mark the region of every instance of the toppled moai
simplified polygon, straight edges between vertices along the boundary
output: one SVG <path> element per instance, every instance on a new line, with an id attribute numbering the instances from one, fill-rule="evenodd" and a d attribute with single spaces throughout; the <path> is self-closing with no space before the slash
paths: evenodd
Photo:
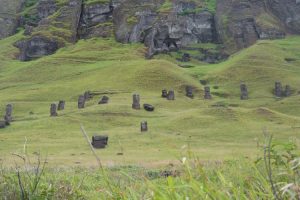
<path id="1" fill-rule="evenodd" d="M 8 104 L 6 107 L 6 112 L 4 118 L 4 120 L 7 126 L 8 125 L 12 122 L 12 112 L 13 108 L 11 104 Z"/>
<path id="2" fill-rule="evenodd" d="M 245 83 L 241 83 L 240 86 L 241 94 L 240 99 L 243 100 L 247 100 L 248 98 L 248 92 L 247 85 Z"/>
<path id="3" fill-rule="evenodd" d="M 98 103 L 99 104 L 107 104 L 109 100 L 109 97 L 105 96 L 103 96 Z"/>
<path id="4" fill-rule="evenodd" d="M 133 98 L 132 108 L 135 109 L 139 110 L 140 108 L 140 98 L 139 94 L 135 94 L 134 93 Z"/>
<path id="5" fill-rule="evenodd" d="M 282 97 L 283 94 L 282 90 L 283 92 L 283 90 L 281 82 L 277 81 L 275 83 L 275 88 L 274 93 L 276 97 Z"/>
<path id="6" fill-rule="evenodd" d="M 169 90 L 167 97 L 167 100 L 175 100 L 175 94 L 174 90 Z"/>
<path id="7" fill-rule="evenodd" d="M 212 99 L 212 97 L 210 91 L 210 87 L 208 86 L 207 85 L 204 89 L 204 99 Z"/>
<path id="8" fill-rule="evenodd" d="M 84 95 L 80 95 L 78 99 L 78 107 L 79 109 L 83 109 L 85 106 L 85 99 Z"/>
<path id="9" fill-rule="evenodd" d="M 58 104 L 58 106 L 57 110 L 64 110 L 65 108 L 65 101 L 64 100 L 60 100 Z"/>
<path id="10" fill-rule="evenodd" d="M 149 104 L 144 104 L 143 106 L 145 110 L 150 112 L 154 111 L 155 107 Z"/>
<path id="11" fill-rule="evenodd" d="M 86 91 L 84 94 L 84 97 L 86 101 L 87 101 L 91 99 L 93 98 L 91 97 L 93 97 L 91 92 L 90 91 Z"/>
<path id="12" fill-rule="evenodd" d="M 102 149 L 106 147 L 108 143 L 108 136 L 93 136 L 92 139 L 92 143 L 91 141 L 92 146 L 96 149 Z"/>
<path id="13" fill-rule="evenodd" d="M 193 92 L 193 87 L 191 86 L 186 86 L 185 91 L 186 89 L 186 96 L 190 98 L 193 98 L 194 97 Z"/>
<path id="14" fill-rule="evenodd" d="M 163 89 L 162 92 L 162 98 L 167 98 L 168 96 L 168 91 L 165 89 Z"/>
<path id="15" fill-rule="evenodd" d="M 50 115 L 51 117 L 55 117 L 58 116 L 57 111 L 57 107 L 55 103 L 53 103 L 52 105 L 51 103 L 50 110 Z"/>
<path id="16" fill-rule="evenodd" d="M 143 121 L 142 123 L 141 121 L 141 132 L 147 132 L 148 130 L 148 125 L 147 121 Z"/>

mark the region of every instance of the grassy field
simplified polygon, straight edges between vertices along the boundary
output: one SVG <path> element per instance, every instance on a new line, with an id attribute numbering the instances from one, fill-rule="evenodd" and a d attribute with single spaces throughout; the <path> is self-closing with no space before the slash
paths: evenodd
<path id="1" fill-rule="evenodd" d="M 201 160 L 224 160 L 242 156 L 254 158 L 257 154 L 257 145 L 262 137 L 262 130 L 266 129 L 273 134 L 278 141 L 292 140 L 299 144 L 298 136 L 300 129 L 300 52 L 300 37 L 291 36 L 284 40 L 262 41 L 234 55 L 226 62 L 210 65 L 192 61 L 192 68 L 180 68 L 175 60 L 168 55 L 158 56 L 152 60 L 144 60 L 144 47 L 137 44 L 120 44 L 108 39 L 93 39 L 79 42 L 60 50 L 54 55 L 30 62 L 20 62 L 13 59 L 19 51 L 11 45 L 20 37 L 20 34 L 0 41 L 0 102 L 2 114 L 7 103 L 12 103 L 14 107 L 13 114 L 15 122 L 7 128 L 0 130 L 0 161 L 6 166 L 14 165 L 17 159 L 10 154 L 21 152 L 26 137 L 29 155 L 39 152 L 47 156 L 50 166 L 63 166 L 94 167 L 96 163 L 80 130 L 80 123 L 84 126 L 90 137 L 95 134 L 108 134 L 110 143 L 106 150 L 96 150 L 106 166 L 129 165 L 137 165 L 149 167 L 161 166 L 172 163 L 176 164 L 187 147 Z M 109 92 L 110 101 L 108 105 L 97 105 L 101 95 L 94 97 L 83 110 L 77 110 L 77 97 L 86 90 L 97 91 L 102 93 Z M 276 80 L 291 85 L 293 92 L 292 97 L 281 99 L 274 98 L 272 90 Z M 135 92 L 141 94 L 141 103 L 150 103 L 156 107 L 155 112 L 149 113 L 143 110 L 131 110 L 132 96 Z M 66 109 L 55 118 L 49 118 L 50 103 L 66 100 Z M 207 80 L 212 89 L 213 100 L 209 101 L 203 99 L 203 87 L 198 80 Z M 248 86 L 250 99 L 246 101 L 239 101 L 239 83 L 244 80 Z M 160 97 L 163 88 L 175 89 L 176 101 L 167 101 Z M 194 99 L 186 98 L 184 89 L 187 84 L 196 87 L 196 95 Z M 149 133 L 140 134 L 140 123 L 147 119 L 149 126 Z M 123 156 L 116 155 L 123 152 Z M 284 59 L 293 60 L 288 62 Z"/>

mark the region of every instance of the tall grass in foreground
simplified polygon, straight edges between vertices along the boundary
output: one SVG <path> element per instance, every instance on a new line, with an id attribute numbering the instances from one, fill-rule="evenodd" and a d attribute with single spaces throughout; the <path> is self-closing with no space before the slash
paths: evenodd
<path id="1" fill-rule="evenodd" d="M 45 162 L 40 162 L 42 160 L 38 154 L 35 162 L 31 162 L 24 150 L 24 155 L 16 155 L 22 160 L 23 165 L 14 169 L 7 169 L 1 168 L 0 173 L 0 198 L 5 199 L 120 199 L 167 199 L 274 199 L 278 200 L 285 199 L 300 199 L 299 172 L 300 161 L 295 144 L 290 142 L 285 144 L 279 144 L 272 141 L 272 137 L 268 136 L 262 149 L 261 157 L 254 161 L 246 159 L 238 159 L 229 161 L 219 162 L 204 163 L 196 158 L 189 152 L 186 156 L 182 158 L 180 166 L 170 166 L 166 169 L 160 169 L 152 170 L 131 166 L 116 168 L 104 168 L 103 170 L 89 169 L 44 169 Z"/>

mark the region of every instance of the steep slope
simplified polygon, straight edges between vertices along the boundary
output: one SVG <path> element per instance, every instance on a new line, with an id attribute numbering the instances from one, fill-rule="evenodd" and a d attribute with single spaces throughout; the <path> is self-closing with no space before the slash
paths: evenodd
<path id="1" fill-rule="evenodd" d="M 299 106 L 299 76 L 300 70 L 299 37 L 290 37 L 284 40 L 263 41 L 233 56 L 224 63 L 212 65 L 199 65 L 192 63 L 194 67 L 184 69 L 171 62 L 158 59 L 144 60 L 145 47 L 138 44 L 121 44 L 109 39 L 96 39 L 82 40 L 59 50 L 56 54 L 33 61 L 25 62 L 15 61 L 13 55 L 19 51 L 12 45 L 22 37 L 22 33 L 0 41 L 0 69 L 1 95 L 0 100 L 2 111 L 7 103 L 13 103 L 13 109 L 14 124 L 0 131 L 0 159 L 5 160 L 6 166 L 14 163 L 10 154 L 23 148 L 24 136 L 28 141 L 28 152 L 33 153 L 39 150 L 48 157 L 49 165 L 94 166 L 94 160 L 80 132 L 79 125 L 84 124 L 90 136 L 94 134 L 109 134 L 109 148 L 98 152 L 106 165 L 125 164 L 160 165 L 175 161 L 183 146 L 188 144 L 190 149 L 202 159 L 224 159 L 243 155 L 254 156 L 257 140 L 262 137 L 262 128 L 266 127 L 279 140 L 296 137 L 300 125 Z M 280 99 L 274 98 L 272 89 L 276 80 L 291 85 L 293 93 L 291 97 Z M 132 93 L 140 93 L 142 103 L 151 103 L 157 108 L 153 114 L 143 110 L 137 111 L 131 109 Z M 88 89 L 99 93 L 93 99 L 87 102 L 87 107 L 82 110 L 77 110 L 77 97 Z M 49 118 L 50 104 L 62 99 L 66 101 L 66 109 L 58 113 L 59 117 Z M 239 81 L 245 81 L 248 86 L 250 99 L 246 101 L 239 101 Z M 211 87 L 213 97 L 211 101 L 203 100 L 203 87 L 198 80 L 206 80 Z M 168 101 L 160 97 L 162 88 L 175 88 L 176 101 Z M 185 85 L 192 85 L 195 89 L 195 99 L 185 97 Z M 148 120 L 149 132 L 145 134 L 140 134 L 139 125 L 142 120 Z M 98 101 L 104 93 L 110 97 L 109 105 L 98 105 Z M 121 151 L 124 155 L 118 156 Z"/>

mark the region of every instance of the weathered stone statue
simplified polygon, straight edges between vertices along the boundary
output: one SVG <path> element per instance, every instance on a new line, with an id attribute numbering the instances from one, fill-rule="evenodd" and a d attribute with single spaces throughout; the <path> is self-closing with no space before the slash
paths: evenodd
<path id="1" fill-rule="evenodd" d="M 241 83 L 240 87 L 241 93 L 240 99 L 243 100 L 247 100 L 248 98 L 248 91 L 247 87 L 245 83 Z"/>
<path id="2" fill-rule="evenodd" d="M 92 95 L 90 91 L 86 91 L 84 94 L 84 97 L 86 101 L 92 99 Z"/>
<path id="3" fill-rule="evenodd" d="M 190 54 L 186 53 L 185 52 L 182 56 L 182 60 L 181 58 L 182 62 L 189 62 L 191 58 Z"/>
<path id="4" fill-rule="evenodd" d="M 132 108 L 134 109 L 138 109 L 136 110 L 140 109 L 140 98 L 139 94 L 134 94 L 133 97 L 133 101 Z"/>
<path id="5" fill-rule="evenodd" d="M 175 100 L 175 94 L 174 90 L 169 90 L 167 97 L 168 100 Z"/>
<path id="6" fill-rule="evenodd" d="M 193 87 L 191 86 L 186 86 L 185 91 L 186 89 L 186 96 L 190 98 L 193 98 L 194 97 L 193 92 Z"/>
<path id="7" fill-rule="evenodd" d="M 65 108 L 65 101 L 64 100 L 60 100 L 58 104 L 58 110 L 64 110 Z"/>
<path id="8" fill-rule="evenodd" d="M 6 127 L 6 122 L 4 121 L 0 121 L 0 129 L 2 129 Z"/>
<path id="9" fill-rule="evenodd" d="M 12 122 L 12 112 L 13 108 L 11 104 L 8 104 L 6 107 L 6 112 L 4 118 L 5 123 L 8 125 Z"/>
<path id="10" fill-rule="evenodd" d="M 109 100 L 109 97 L 105 96 L 103 96 L 98 103 L 99 104 L 107 104 Z"/>
<path id="11" fill-rule="evenodd" d="M 165 89 L 163 89 L 162 92 L 162 96 L 163 98 L 167 98 L 168 94 L 167 90 Z"/>
<path id="12" fill-rule="evenodd" d="M 212 97 L 210 92 L 210 88 L 211 87 L 207 86 L 204 88 L 204 94 L 205 92 L 204 97 L 204 99 L 212 99 Z"/>
<path id="13" fill-rule="evenodd" d="M 91 143 L 94 148 L 98 149 L 105 148 L 108 143 L 108 136 L 94 136 L 92 137 L 92 141 Z"/>
<path id="14" fill-rule="evenodd" d="M 282 90 L 282 86 L 281 82 L 277 81 L 275 83 L 275 88 L 274 93 L 276 97 L 282 97 L 283 92 L 282 94 L 282 92 L 283 88 Z"/>
<path id="15" fill-rule="evenodd" d="M 291 96 L 291 89 L 290 85 L 286 85 L 284 93 L 284 96 L 287 97 Z"/>
<path id="16" fill-rule="evenodd" d="M 79 109 L 83 109 L 85 106 L 85 99 L 84 95 L 80 95 L 78 99 L 78 107 Z"/>
<path id="17" fill-rule="evenodd" d="M 52 103 L 54 104 L 51 104 L 50 111 L 50 115 L 51 117 L 55 117 L 58 116 L 57 112 L 56 108 L 57 110 L 57 108 L 56 104 Z"/>
<path id="18" fill-rule="evenodd" d="M 141 122 L 141 132 L 147 132 L 148 130 L 148 125 L 146 121 L 142 121 L 144 122 Z"/>

